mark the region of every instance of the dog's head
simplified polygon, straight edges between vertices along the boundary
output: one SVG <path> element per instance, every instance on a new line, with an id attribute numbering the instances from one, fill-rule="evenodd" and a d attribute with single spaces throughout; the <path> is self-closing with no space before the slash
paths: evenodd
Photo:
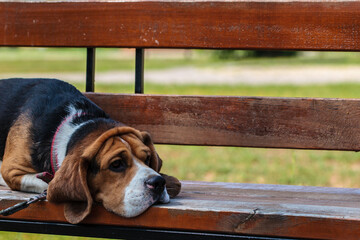
<path id="1" fill-rule="evenodd" d="M 75 150 L 68 153 L 61 167 L 49 185 L 47 197 L 49 201 L 58 202 L 65 202 L 64 212 L 67 220 L 72 223 L 79 223 L 91 212 L 91 208 L 94 200 L 100 203 L 109 211 L 124 217 L 134 217 L 140 214 L 157 201 L 164 203 L 169 202 L 169 195 L 165 187 L 170 188 L 170 196 L 174 197 L 180 192 L 180 182 L 175 178 L 159 174 L 162 164 L 161 160 L 156 152 L 149 134 L 145 132 L 141 132 L 129 127 L 116 127 L 106 131 L 99 136 L 88 136 L 86 142 L 79 143 L 79 147 Z"/>

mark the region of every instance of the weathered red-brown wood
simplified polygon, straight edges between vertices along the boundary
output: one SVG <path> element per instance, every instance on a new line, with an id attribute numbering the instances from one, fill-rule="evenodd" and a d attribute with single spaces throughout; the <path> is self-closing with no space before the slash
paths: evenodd
<path id="1" fill-rule="evenodd" d="M 184 181 L 182 191 L 178 197 L 172 200 L 170 204 L 156 205 L 139 217 L 128 219 L 122 218 L 108 212 L 102 206 L 95 206 L 92 213 L 84 222 L 88 224 L 113 225 L 154 228 L 204 231 L 289 237 L 300 238 L 343 239 L 357 239 L 360 234 L 360 189 L 350 189 L 273 185 L 242 184 L 234 183 L 218 183 L 192 182 Z M 46 202 L 40 202 L 7 218 L 39 221 L 64 222 L 62 205 L 57 205 Z M 0 194 L 0 210 L 20 200 L 26 199 L 32 195 L 10 191 L 1 187 Z"/>
<path id="2" fill-rule="evenodd" d="M 115 94 L 87 93 L 86 95 L 107 112 L 111 117 L 128 125 L 151 132 L 156 143 L 173 144 L 208 145 L 258 147 L 285 148 L 316 149 L 349 150 L 360 150 L 360 100 L 354 99 L 329 99 L 293 98 L 241 97 L 205 96 L 182 96 Z"/>
<path id="3" fill-rule="evenodd" d="M 56 2 L 40 1 L 19 2 L 5 1 L 0 1 L 0 46 L 46 46 L 89 47 L 151 47 L 174 48 L 218 48 L 263 49 L 334 50 L 360 50 L 360 1 L 309 1 L 305 0 L 293 1 L 248 1 L 244 0 L 224 1 L 113 1 L 109 2 L 103 1 Z"/>

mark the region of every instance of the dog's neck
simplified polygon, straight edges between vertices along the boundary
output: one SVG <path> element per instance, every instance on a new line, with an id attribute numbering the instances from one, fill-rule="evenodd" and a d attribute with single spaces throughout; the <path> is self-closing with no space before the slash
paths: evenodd
<path id="1" fill-rule="evenodd" d="M 52 140 L 51 149 L 51 167 L 54 174 L 60 167 L 66 155 L 67 147 L 72 135 L 82 126 L 88 121 L 75 124 L 73 121 L 74 119 L 88 114 L 80 109 L 77 109 L 73 106 L 69 106 L 69 114 L 65 117 L 57 128 Z"/>

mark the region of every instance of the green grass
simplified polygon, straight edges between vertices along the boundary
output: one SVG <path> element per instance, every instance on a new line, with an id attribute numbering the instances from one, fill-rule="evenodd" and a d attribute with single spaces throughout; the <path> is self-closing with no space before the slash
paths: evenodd
<path id="1" fill-rule="evenodd" d="M 163 58 L 149 57 L 145 54 L 146 58 L 145 69 L 160 69 L 177 67 L 181 66 L 206 67 L 216 68 L 230 65 L 249 66 L 303 66 L 326 65 L 360 65 L 360 53 L 340 52 L 332 53 L 322 52 L 314 54 L 302 54 L 298 57 L 286 58 L 288 57 L 268 58 L 242 58 L 235 60 L 223 60 L 213 57 L 212 50 L 196 50 L 188 57 L 174 58 Z M 35 72 L 39 73 L 60 72 L 83 72 L 85 69 L 86 49 L 81 48 L 7 48 L 2 47 L 0 50 L 0 73 L 10 73 L 14 72 L 21 73 L 30 73 Z M 134 50 L 129 50 L 113 49 L 109 49 L 97 49 L 96 54 L 96 71 L 99 72 L 119 70 L 134 70 Z"/>
<path id="2" fill-rule="evenodd" d="M 239 85 L 164 85 L 148 83 L 145 83 L 145 93 L 150 94 L 164 94 L 187 95 L 220 95 L 243 96 L 258 96 L 281 97 L 307 97 L 330 98 L 360 98 L 360 84 L 356 83 L 345 83 L 322 85 L 307 85 L 303 86 L 285 85 L 263 85 L 259 86 Z M 125 93 L 134 93 L 134 84 L 106 84 L 102 83 L 95 85 L 95 91 L 100 92 Z M 74 83 L 80 90 L 84 90 L 84 84 Z"/>
<path id="3" fill-rule="evenodd" d="M 39 48 L 0 48 L 0 73 L 11 73 L 15 72 L 22 73 L 31 73 L 35 72 L 39 73 L 62 72 L 81 72 L 85 71 L 86 65 L 86 49 L 79 48 L 71 49 L 51 48 L 47 49 Z M 96 71 L 101 72 L 119 70 L 134 70 L 134 55 L 132 50 L 123 51 L 118 49 L 97 49 L 96 54 Z M 145 69 L 161 69 L 182 66 L 191 66 L 200 67 L 208 65 L 218 61 L 204 57 L 195 57 L 197 58 L 186 59 L 182 58 L 168 59 L 164 59 L 152 58 L 146 61 Z"/>

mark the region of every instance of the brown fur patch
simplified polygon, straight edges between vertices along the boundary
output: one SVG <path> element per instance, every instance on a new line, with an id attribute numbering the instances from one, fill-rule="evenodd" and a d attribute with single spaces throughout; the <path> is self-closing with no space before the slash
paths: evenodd
<path id="1" fill-rule="evenodd" d="M 47 200 L 55 202 L 68 202 L 65 208 L 65 216 L 68 221 L 72 223 L 77 223 L 83 220 L 90 212 L 91 206 L 89 205 L 94 199 L 99 202 L 103 203 L 104 207 L 111 211 L 116 210 L 120 215 L 123 201 L 125 188 L 130 182 L 136 172 L 136 166 L 132 164 L 132 157 L 131 150 L 122 142 L 118 136 L 119 133 L 131 131 L 133 130 L 127 127 L 120 129 L 111 129 L 101 134 L 99 130 L 91 133 L 81 141 L 76 144 L 65 158 L 62 165 L 49 185 Z M 123 151 L 127 151 L 129 156 L 127 160 L 128 169 L 124 172 L 114 172 L 109 170 L 109 166 L 116 155 Z M 100 167 L 99 173 L 95 174 L 88 171 L 88 167 L 94 159 Z M 71 201 L 84 201 L 83 204 L 72 205 Z M 85 175 L 87 177 L 80 177 Z"/>
<path id="2" fill-rule="evenodd" d="M 141 132 L 141 138 L 132 134 L 129 134 L 122 136 L 128 143 L 131 147 L 132 152 L 137 158 L 143 162 L 145 161 L 148 155 L 150 155 L 151 159 L 149 165 L 151 168 L 157 172 L 161 172 L 160 171 L 162 164 L 162 162 L 157 153 L 152 142 L 151 137 L 147 132 Z"/>
<path id="3" fill-rule="evenodd" d="M 32 126 L 32 122 L 27 114 L 21 114 L 18 118 L 14 123 L 10 129 L 7 137 L 3 159 L 3 163 L 1 167 L 1 173 L 5 181 L 10 188 L 16 190 L 20 190 L 21 186 L 21 181 L 22 177 L 26 174 L 36 173 L 36 170 L 32 167 L 31 152 L 31 147 L 33 144 L 31 136 L 30 130 Z"/>
<path id="4" fill-rule="evenodd" d="M 141 139 L 132 134 L 129 134 L 121 136 L 129 145 L 133 154 L 140 160 L 144 163 L 148 155 L 152 154 L 151 153 L 150 149 L 143 143 Z"/>
<path id="5" fill-rule="evenodd" d="M 137 167 L 133 163 L 133 157 L 131 151 L 126 144 L 123 143 L 118 136 L 110 138 L 104 142 L 103 147 L 99 151 L 95 158 L 96 162 L 100 167 L 100 171 L 87 180 L 92 187 L 93 195 L 95 196 L 95 200 L 102 203 L 107 210 L 117 212 L 117 214 L 122 214 L 123 202 L 126 187 L 127 187 L 134 176 L 135 176 Z M 128 166 L 124 172 L 116 172 L 109 170 L 109 166 L 115 159 L 119 159 L 119 154 L 125 151 L 126 159 L 121 159 L 126 162 Z"/>

